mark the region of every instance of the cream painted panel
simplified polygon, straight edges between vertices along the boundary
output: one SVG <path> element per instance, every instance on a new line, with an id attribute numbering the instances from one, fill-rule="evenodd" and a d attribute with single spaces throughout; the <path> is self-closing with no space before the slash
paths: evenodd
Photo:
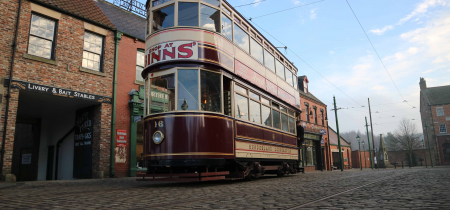
<path id="1" fill-rule="evenodd" d="M 265 67 L 261 65 L 261 64 L 244 52 L 237 47 L 235 47 L 235 58 L 240 61 L 244 64 L 246 65 L 256 72 L 265 77 L 266 75 L 265 76 L 266 70 L 265 72 Z"/>
<path id="2" fill-rule="evenodd" d="M 271 71 L 270 70 L 266 68 L 266 78 L 275 84 L 277 84 L 277 78 L 276 74 Z"/>
<path id="3" fill-rule="evenodd" d="M 295 94 L 295 89 L 282 79 L 278 77 L 277 78 L 277 85 L 288 93 L 292 95 L 293 97 Z"/>
<path id="4" fill-rule="evenodd" d="M 298 150 L 296 149 L 288 148 L 279 146 L 275 146 L 266 144 L 253 143 L 240 141 L 236 141 L 236 157 L 247 158 L 259 158 L 282 159 L 298 159 Z"/>

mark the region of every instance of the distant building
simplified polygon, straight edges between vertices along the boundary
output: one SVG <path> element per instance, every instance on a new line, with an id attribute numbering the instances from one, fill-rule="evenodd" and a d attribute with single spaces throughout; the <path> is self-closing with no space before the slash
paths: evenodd
<path id="1" fill-rule="evenodd" d="M 435 161 L 433 162 L 442 165 L 450 165 L 450 134 L 448 130 L 450 123 L 450 86 L 430 87 L 429 89 L 424 78 L 420 78 L 420 108 L 423 132 L 424 134 L 424 140 L 427 141 L 427 135 L 425 127 L 425 119 L 428 126 L 428 137 L 430 141 L 430 146 L 435 152 L 434 157 Z M 424 147 L 428 147 L 428 143 L 426 142 Z"/>
<path id="2" fill-rule="evenodd" d="M 338 139 L 336 131 L 335 131 L 330 127 L 328 127 L 329 137 L 330 150 L 332 155 L 331 157 L 331 161 L 333 165 L 333 167 L 338 168 L 340 168 L 339 160 L 339 156 Z M 351 147 L 351 146 L 342 136 L 340 137 L 341 141 L 340 140 L 343 161 L 344 169 L 351 169 L 352 167 L 351 152 L 352 154 Z"/>

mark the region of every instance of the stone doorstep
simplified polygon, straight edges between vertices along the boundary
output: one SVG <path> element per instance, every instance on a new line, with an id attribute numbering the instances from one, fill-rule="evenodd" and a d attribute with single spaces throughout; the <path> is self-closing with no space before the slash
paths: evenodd
<path id="1" fill-rule="evenodd" d="M 2 175 L 1 177 L 1 181 L 3 181 L 7 183 L 15 183 L 16 181 L 16 176 L 13 174 L 5 174 L 7 175 Z"/>

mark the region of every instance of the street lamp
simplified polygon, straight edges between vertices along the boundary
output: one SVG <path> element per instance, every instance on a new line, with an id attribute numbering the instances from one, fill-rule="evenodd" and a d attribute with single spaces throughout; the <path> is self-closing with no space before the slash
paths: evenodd
<path id="1" fill-rule="evenodd" d="M 364 146 L 365 144 L 364 140 L 362 141 L 364 153 L 365 169 L 366 167 L 367 169 L 366 165 L 366 161 L 365 150 Z M 362 166 L 361 165 L 361 167 L 362 167 Z"/>
<path id="2" fill-rule="evenodd" d="M 360 159 L 359 157 L 360 165 L 360 170 L 362 170 L 361 154 L 360 147 L 360 137 L 358 134 L 356 138 L 357 140 L 359 145 L 359 149 Z"/>

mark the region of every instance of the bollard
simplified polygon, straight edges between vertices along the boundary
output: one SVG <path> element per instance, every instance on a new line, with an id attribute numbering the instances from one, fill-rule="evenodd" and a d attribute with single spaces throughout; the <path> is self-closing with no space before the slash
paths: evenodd
<path id="1" fill-rule="evenodd" d="M 402 160 L 402 169 L 404 169 L 403 162 Z"/>
<path id="2" fill-rule="evenodd" d="M 396 162 L 394 164 L 396 170 L 397 166 L 397 163 Z"/>

